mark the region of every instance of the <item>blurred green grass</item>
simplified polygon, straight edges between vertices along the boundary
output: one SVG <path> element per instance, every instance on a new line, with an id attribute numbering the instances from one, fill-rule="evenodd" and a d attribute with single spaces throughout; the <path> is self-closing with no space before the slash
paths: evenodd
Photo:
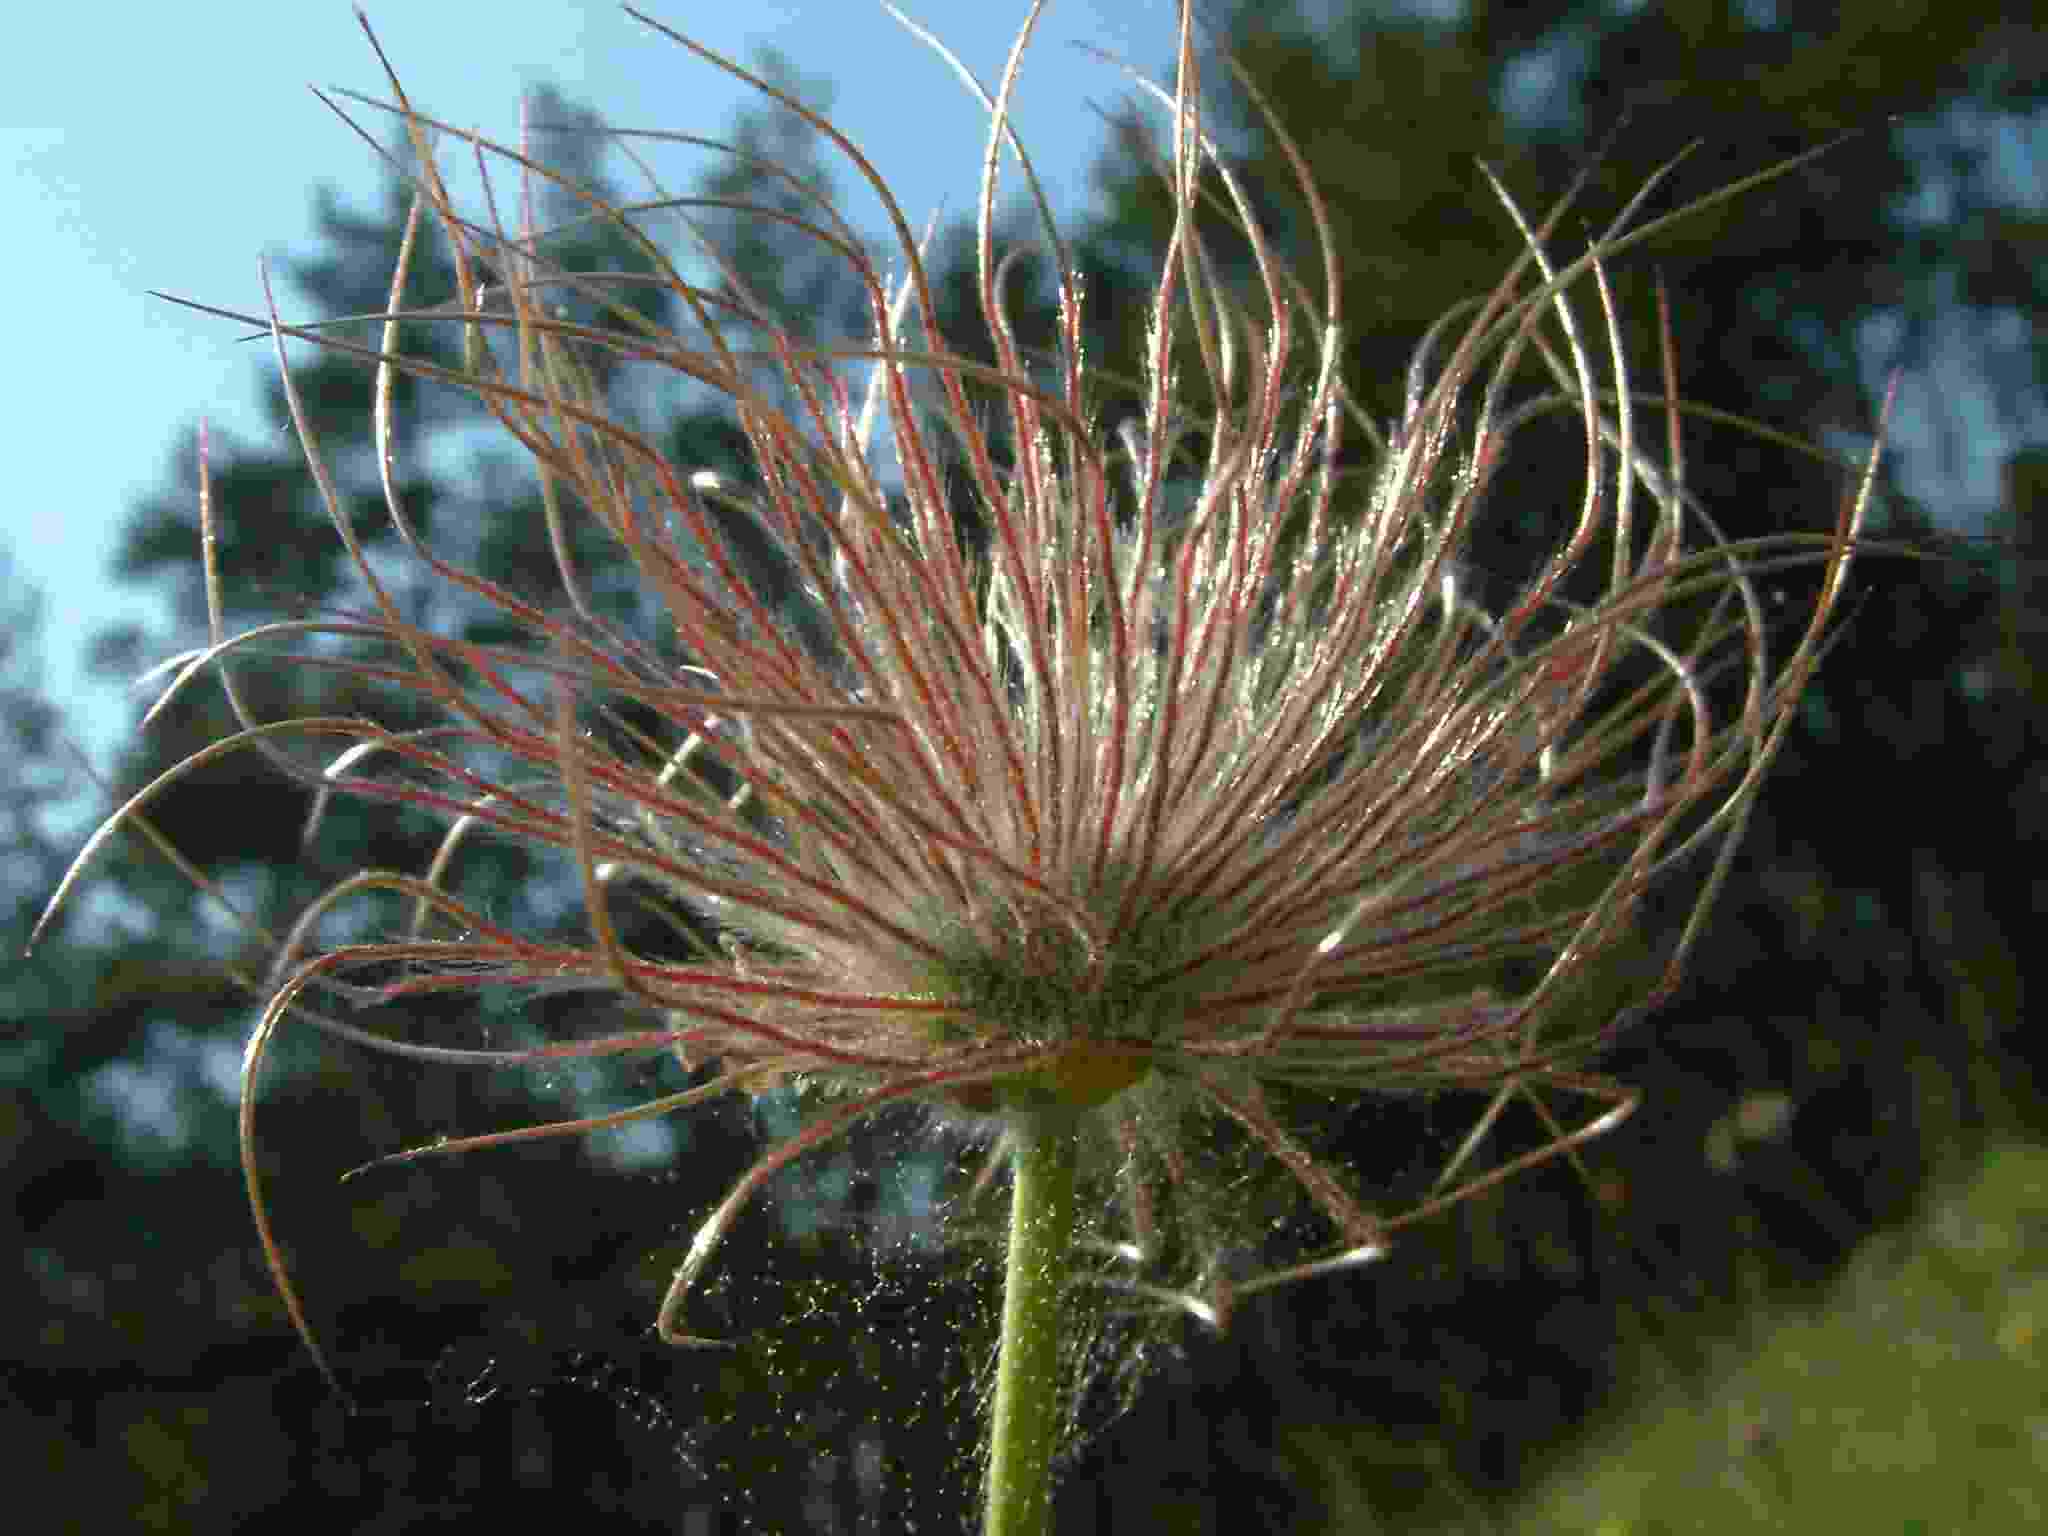
<path id="1" fill-rule="evenodd" d="M 1934 1187 L 1914 1224 L 1867 1240 L 1819 1307 L 1760 1314 L 1699 1386 L 1657 1380 L 1652 1355 L 1627 1426 L 1585 1447 L 1549 1475 L 1507 1528 L 1547 1536 L 1676 1536 L 1680 1533 L 1845 1530 L 1913 1536 L 2048 1529 L 2048 1215 L 2048 1148 L 2006 1140 Z"/>
<path id="2" fill-rule="evenodd" d="M 1669 1536 L 1851 1530 L 1875 1536 L 1972 1536 L 2048 1529 L 2048 1146 L 2005 1140 L 1932 1182 L 1915 1221 L 1866 1240 L 1824 1297 L 1806 1306 L 1761 1305 L 1737 1333 L 1712 1343 L 1701 1371 L 1696 1338 L 1683 1341 L 1696 1367 L 1680 1372 L 1649 1338 L 1630 1367 L 1635 1382 L 1614 1424 L 1565 1452 L 1519 1503 L 1487 1512 L 1446 1474 L 1430 1477 L 1426 1508 L 1393 1519 L 1367 1492 L 1388 1457 L 1429 1462 L 1428 1453 L 1328 1425 L 1290 1434 L 1281 1455 L 1322 1514 L 1303 1528 L 1355 1536 L 1379 1530 L 1439 1536 Z"/>

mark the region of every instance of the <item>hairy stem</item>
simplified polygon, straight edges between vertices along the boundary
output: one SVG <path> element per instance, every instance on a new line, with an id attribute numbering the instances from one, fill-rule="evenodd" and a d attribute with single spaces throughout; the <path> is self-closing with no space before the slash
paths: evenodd
<path id="1" fill-rule="evenodd" d="M 1050 1525 L 1052 1460 L 1062 1417 L 1064 1384 L 1060 1358 L 1062 1293 L 1067 1280 L 1075 1221 L 1076 1117 L 1067 1110 L 1019 1114 L 1012 1122 L 1013 1164 L 1012 1212 L 986 1498 L 985 1536 L 1044 1536 Z"/>

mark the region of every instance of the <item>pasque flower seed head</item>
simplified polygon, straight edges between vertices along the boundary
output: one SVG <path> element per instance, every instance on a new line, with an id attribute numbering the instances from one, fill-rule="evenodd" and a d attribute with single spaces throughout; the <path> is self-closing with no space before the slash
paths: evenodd
<path id="1" fill-rule="evenodd" d="M 547 179 L 542 161 L 443 129 L 392 88 L 417 152 L 414 239 L 431 218 L 457 253 L 468 296 L 450 318 L 392 310 L 374 366 L 390 517 L 418 557 L 531 635 L 530 648 L 488 648 L 414 625 L 361 552 L 286 372 L 310 460 L 377 607 L 350 632 L 383 645 L 362 674 L 441 720 L 403 732 L 357 718 L 257 723 L 237 738 L 304 774 L 307 741 L 346 747 L 314 769 L 322 792 L 392 800 L 448 819 L 443 856 L 418 873 L 364 872 L 320 904 L 396 890 L 432 919 L 407 932 L 309 954 L 310 920 L 290 940 L 247 1062 L 250 1088 L 276 1028 L 297 1014 L 349 1032 L 320 999 L 456 988 L 603 988 L 646 1009 L 643 1027 L 548 1048 L 556 1055 L 675 1050 L 704 1080 L 641 1114 L 786 1084 L 810 1109 L 702 1221 L 660 1315 L 665 1338 L 695 1343 L 684 1302 L 740 1208 L 777 1172 L 891 1105 L 912 1104 L 999 1162 L 1011 1127 L 1065 1116 L 1080 1140 L 1085 1278 L 1219 1323 L 1247 1291 L 1376 1256 L 1399 1225 L 1614 1125 L 1634 1099 L 1586 1058 L 1673 983 L 1806 679 L 1844 579 L 1869 480 L 1830 539 L 1747 548 L 1721 542 L 1684 488 L 1676 405 L 1646 416 L 1627 367 L 1604 265 L 1637 235 L 1624 218 L 1569 260 L 1502 194 L 1524 254 L 1497 288 L 1433 331 L 1399 419 L 1382 432 L 1345 397 L 1339 271 L 1306 164 L 1297 187 L 1323 240 L 1320 282 L 1296 281 L 1202 128 L 1185 17 L 1174 87 L 1153 87 L 1175 220 L 1151 290 L 1135 413 L 1106 423 L 1078 285 L 1052 230 L 1059 343 L 1049 358 L 1020 349 L 993 227 L 997 169 L 1034 9 L 995 92 L 976 255 L 983 361 L 944 333 L 922 242 L 854 145 L 775 85 L 676 38 L 811 124 L 884 201 L 894 229 L 893 276 L 822 206 L 808 226 L 860 283 L 873 329 L 864 346 L 827 346 L 792 335 L 732 271 L 701 281 L 641 234 L 637 215 L 575 186 L 588 218 L 630 233 L 688 325 L 665 331 L 629 316 L 613 278 L 550 268 L 546 231 L 458 211 L 435 160 L 452 140 Z M 633 634 L 600 616 L 559 526 L 560 593 L 544 602 L 450 565 L 416 534 L 397 495 L 391 378 L 405 367 L 466 384 L 531 458 L 553 520 L 590 519 L 621 551 L 662 634 Z M 1524 422 L 1562 414 L 1583 438 L 1575 524 L 1504 600 L 1481 605 L 1465 564 L 1482 508 L 1519 494 L 1502 470 Z M 1479 1118 L 1422 1204 L 1389 1209 L 1318 1140 L 1320 1121 L 1371 1096 L 1470 1089 Z M 583 881 L 588 934 L 573 944 L 510 932 L 460 897 L 455 850 L 481 836 L 560 850 Z M 728 397 L 748 449 L 739 471 L 671 463 L 620 402 L 626 373 L 663 375 Z M 1754 574 L 1802 559 L 1821 567 L 1817 601 L 1791 634 L 1767 626 Z M 695 953 L 645 953 L 622 938 L 611 904 L 627 889 L 666 906 Z M 1196 214 L 1205 195 L 1233 213 L 1257 278 L 1248 289 L 1218 275 Z M 460 376 L 399 350 L 405 323 L 487 330 Z M 1546 1146 L 1477 1172 L 1480 1139 L 1517 1102 L 1551 1129 Z M 1286 1253 L 1247 1169 L 1275 1169 L 1309 1214 Z M 1689 901 L 1654 967 L 1640 964 L 1653 888 Z M 1625 947 L 1633 993 L 1588 1019 L 1586 982 Z M 222 633 L 184 672 L 233 672 L 241 642 Z M 604 700 L 635 706 L 631 733 L 590 728 Z M 408 1050 L 459 1060 L 532 1060 L 537 1053 Z M 760 548 L 774 550 L 787 591 L 758 579 Z"/>

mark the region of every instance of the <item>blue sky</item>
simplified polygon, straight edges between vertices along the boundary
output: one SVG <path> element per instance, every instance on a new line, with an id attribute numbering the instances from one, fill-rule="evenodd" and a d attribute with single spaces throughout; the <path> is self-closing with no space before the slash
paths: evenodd
<path id="1" fill-rule="evenodd" d="M 110 583 L 107 563 L 128 510 L 159 489 L 196 420 L 250 439 L 266 430 L 259 403 L 270 355 L 236 339 L 245 329 L 151 297 L 152 288 L 231 308 L 261 309 L 258 260 L 313 252 L 312 191 L 324 181 L 359 209 L 375 210 L 382 183 L 375 155 L 307 89 L 335 86 L 386 96 L 376 58 L 346 0 L 198 0 L 178 6 L 37 5 L 11 19 L 0 132 L 14 175 L 0 180 L 0 218 L 14 290 L 6 338 L 16 367 L 0 379 L 13 488 L 0 537 L 14 580 L 43 593 L 42 677 L 79 743 L 104 763 L 146 700 L 83 675 L 83 642 L 104 624 L 152 617 L 151 595 Z M 603 0 L 369 0 L 364 8 L 415 103 L 450 124 L 516 143 L 521 93 L 547 81 L 617 125 L 723 135 L 748 96 L 743 87 Z M 641 9 L 742 63 L 771 47 L 834 90 L 833 117 L 885 175 L 912 221 L 973 206 L 985 133 L 983 113 L 942 62 L 870 0 L 740 0 L 722 5 L 642 0 Z M 1065 214 L 1084 209 L 1105 111 L 1129 94 L 1121 74 L 1076 44 L 1113 52 L 1155 73 L 1170 60 L 1174 0 L 1054 0 L 1036 33 L 1014 116 Z M 154 1025 L 138 1060 L 114 1062 L 97 1074 L 96 1097 L 141 1141 L 181 1155 L 194 1133 L 193 1106 L 234 1101 L 238 1058 L 229 1042 Z M 944 38 L 981 79 L 994 83 L 1028 7 L 1024 0 L 904 0 L 903 9 Z M 51 826 L 61 841 L 82 832 L 105 808 L 89 787 Z M 613 1151 L 628 1161 L 668 1155 L 667 1138 L 622 1136 Z M 666 184 L 686 187 L 705 161 L 661 159 Z M 848 198 L 856 227 L 879 229 L 879 214 Z"/>
<path id="2" fill-rule="evenodd" d="M 30 6 L 9 21 L 11 68 L 0 96 L 0 144 L 12 152 L 13 175 L 0 182 L 0 226 L 8 230 L 9 350 L 18 370 L 1 382 L 14 488 L 0 535 L 18 579 L 45 594 L 44 679 L 99 756 L 134 715 L 138 701 L 83 679 L 79 648 L 94 627 L 151 612 L 148 594 L 111 586 L 106 562 L 128 508 L 164 484 L 172 455 L 201 414 L 219 429 L 256 436 L 265 352 L 236 342 L 238 328 L 150 297 L 151 288 L 232 307 L 259 307 L 258 259 L 311 251 L 311 189 L 324 180 L 359 207 L 372 207 L 381 182 L 373 155 L 307 88 L 337 86 L 385 95 L 378 64 L 346 0 L 201 0 L 180 6 Z M 515 141 L 521 91 L 549 80 L 617 125 L 722 134 L 745 99 L 745 89 L 603 0 L 368 0 L 365 10 L 416 103 L 451 123 Z M 742 63 L 769 46 L 835 89 L 834 117 L 879 165 L 912 219 L 971 207 L 983 139 L 982 114 L 942 63 L 871 0 L 740 0 L 722 5 L 642 0 L 641 9 Z M 1033 39 L 1016 116 L 1029 148 L 1069 214 L 1086 205 L 1088 169 L 1103 138 L 1099 115 L 1127 95 L 1120 75 L 1076 44 L 1113 51 L 1154 72 L 1171 59 L 1172 0 L 1054 0 Z M 1023 0 L 905 0 L 904 10 L 944 38 L 985 81 L 994 82 L 1027 7 Z M 689 161 L 669 161 L 672 185 L 690 180 Z M 856 224 L 877 224 L 855 203 Z"/>

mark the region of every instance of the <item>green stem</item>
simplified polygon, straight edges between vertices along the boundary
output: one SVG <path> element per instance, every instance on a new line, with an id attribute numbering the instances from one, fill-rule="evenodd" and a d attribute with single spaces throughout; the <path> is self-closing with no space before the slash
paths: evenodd
<path id="1" fill-rule="evenodd" d="M 1062 1421 L 1065 1385 L 1060 1360 L 1062 1294 L 1067 1280 L 1075 1221 L 1076 1117 L 1068 1110 L 1017 1113 L 1011 1123 L 1014 1189 L 986 1500 L 985 1536 L 1044 1536 L 1051 1522 L 1051 1464 Z"/>

